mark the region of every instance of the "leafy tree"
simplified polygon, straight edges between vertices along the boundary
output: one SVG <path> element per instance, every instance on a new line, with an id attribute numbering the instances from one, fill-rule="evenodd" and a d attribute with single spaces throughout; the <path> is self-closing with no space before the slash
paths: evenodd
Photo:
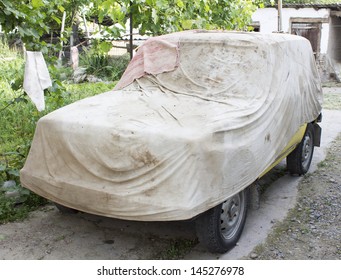
<path id="1" fill-rule="evenodd" d="M 331 0 L 283 0 L 282 3 L 283 4 L 316 4 L 314 3 L 322 4 L 339 3 L 340 3 L 339 1 Z M 264 5 L 276 5 L 278 1 L 276 0 L 268 0 L 264 1 L 256 1 L 259 2 L 264 2 Z"/>
<path id="2" fill-rule="evenodd" d="M 340 3 L 339 1 L 331 0 L 284 0 L 283 3 L 284 4 L 289 4 L 293 3 L 302 4 L 316 4 L 314 3 L 322 4 L 339 3 Z"/>
<path id="3" fill-rule="evenodd" d="M 47 45 L 39 39 L 45 34 L 48 33 L 50 28 L 46 22 L 46 18 L 57 20 L 56 15 L 58 12 L 58 8 L 63 10 L 62 6 L 50 4 L 45 0 L 34 0 L 30 1 L 12 0 L 0 0 L 0 23 L 4 32 L 14 32 L 19 34 L 27 49 L 32 50 L 36 50 L 38 49 L 47 52 Z"/>
<path id="4" fill-rule="evenodd" d="M 40 50 L 46 53 L 48 47 L 54 47 L 41 40 L 42 36 L 51 32 L 51 29 L 60 29 L 62 14 L 65 10 L 69 16 L 68 25 L 70 27 L 76 17 L 76 13 L 82 9 L 89 12 L 98 19 L 98 23 L 102 23 L 109 18 L 112 25 L 104 28 L 105 33 L 113 37 L 119 37 L 126 28 L 129 18 L 129 14 L 133 14 L 133 27 L 139 29 L 141 34 L 149 33 L 154 35 L 186 29 L 197 28 L 211 29 L 215 28 L 230 29 L 244 29 L 249 22 L 253 11 L 265 1 L 258 0 L 256 1 L 246 0 L 127 0 L 94 0 L 90 1 L 84 0 L 0 0 L 0 24 L 5 32 L 9 32 L 14 31 L 18 33 L 25 44 L 27 49 L 32 50 Z"/>
<path id="5" fill-rule="evenodd" d="M 133 27 L 139 29 L 140 34 L 151 34 L 155 35 L 187 29 L 199 28 L 210 29 L 218 28 L 225 29 L 244 29 L 249 22 L 252 14 L 256 8 L 255 1 L 247 0 L 150 0 L 134 0 L 136 1 L 124 0 L 119 1 L 113 0 L 93 0 L 93 6 L 92 13 L 98 16 L 99 23 L 101 23 L 109 17 L 114 25 L 106 29 L 106 32 L 116 35 L 120 34 L 120 30 L 125 30 L 129 14 L 133 14 Z"/>
<path id="6" fill-rule="evenodd" d="M 54 30 L 60 30 L 63 12 L 67 11 L 69 16 L 67 26 L 71 27 L 78 10 L 88 2 L 87 0 L 0 0 L 0 23 L 4 31 L 18 34 L 28 50 L 39 50 L 46 54 L 50 47 L 54 50 L 60 46 L 59 44 L 49 44 L 42 40 L 43 36 L 48 34 Z"/>

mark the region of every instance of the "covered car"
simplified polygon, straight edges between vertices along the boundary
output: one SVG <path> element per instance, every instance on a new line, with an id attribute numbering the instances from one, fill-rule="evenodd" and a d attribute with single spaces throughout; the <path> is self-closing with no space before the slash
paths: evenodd
<path id="1" fill-rule="evenodd" d="M 245 221 L 247 205 L 247 187 L 255 181 L 277 161 L 292 151 L 296 153 L 293 165 L 301 165 L 308 151 L 309 165 L 311 160 L 316 120 L 320 114 L 322 96 L 318 73 L 309 41 L 301 37 L 283 34 L 269 34 L 209 31 L 185 31 L 149 39 L 141 46 L 114 90 L 76 102 L 55 111 L 39 120 L 29 155 L 21 174 L 22 185 L 64 207 L 99 215 L 122 219 L 144 221 L 160 221 L 185 220 L 198 217 L 198 235 L 211 251 L 224 252 L 236 243 L 240 235 Z M 308 144 L 302 142 L 305 138 L 307 127 L 311 127 Z"/>

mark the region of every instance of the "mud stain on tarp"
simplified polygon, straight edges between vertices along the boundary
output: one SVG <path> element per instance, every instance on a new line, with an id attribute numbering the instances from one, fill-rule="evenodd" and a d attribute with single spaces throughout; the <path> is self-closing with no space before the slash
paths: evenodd
<path id="1" fill-rule="evenodd" d="M 141 150 L 131 152 L 130 156 L 137 162 L 147 166 L 154 165 L 154 166 L 158 164 L 158 159 L 151 154 L 150 151 L 145 148 L 139 149 Z"/>

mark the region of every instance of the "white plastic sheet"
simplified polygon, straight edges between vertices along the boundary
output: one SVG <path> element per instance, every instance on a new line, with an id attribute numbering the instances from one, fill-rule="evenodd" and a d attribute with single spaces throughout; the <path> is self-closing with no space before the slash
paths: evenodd
<path id="1" fill-rule="evenodd" d="M 127 70 L 116 90 L 77 102 L 52 113 L 39 120 L 30 153 L 21 174 L 22 184 L 40 195 L 69 207 L 100 215 L 135 220 L 180 220 L 190 218 L 216 205 L 254 182 L 263 171 L 272 164 L 301 125 L 314 120 L 321 111 L 321 90 L 310 43 L 301 37 L 281 34 L 268 34 L 221 32 L 202 32 L 195 31 L 170 34 L 153 40 L 162 40 L 160 45 L 177 51 L 178 59 L 163 57 L 167 70 L 156 70 L 151 74 L 144 70 L 149 62 L 138 63 L 134 66 L 142 65 L 140 69 Z"/>

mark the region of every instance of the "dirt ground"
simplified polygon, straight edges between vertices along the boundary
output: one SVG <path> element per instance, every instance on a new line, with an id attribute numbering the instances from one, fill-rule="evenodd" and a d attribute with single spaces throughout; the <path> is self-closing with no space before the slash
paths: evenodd
<path id="1" fill-rule="evenodd" d="M 290 210 L 286 219 L 282 222 L 276 224 L 272 232 L 268 237 L 266 242 L 256 247 L 248 257 L 254 259 L 303 259 L 340 260 L 341 258 L 341 194 L 341 133 L 338 138 L 334 141 L 328 153 L 326 160 L 320 163 L 317 171 L 306 176 L 299 186 L 296 206 Z"/>

